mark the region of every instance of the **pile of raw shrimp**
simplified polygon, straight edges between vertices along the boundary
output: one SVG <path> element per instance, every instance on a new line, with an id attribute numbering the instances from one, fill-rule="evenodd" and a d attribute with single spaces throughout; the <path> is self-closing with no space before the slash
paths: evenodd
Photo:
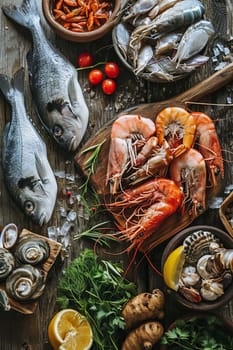
<path id="1" fill-rule="evenodd" d="M 207 115 L 201 112 L 189 112 L 179 107 L 167 107 L 159 112 L 154 120 L 137 115 L 123 115 L 116 119 L 112 126 L 107 172 L 107 183 L 111 199 L 107 207 L 114 217 L 120 218 L 117 225 L 120 230 L 122 238 L 130 242 L 130 249 L 134 248 L 138 250 L 145 240 L 155 232 L 160 225 L 172 215 L 178 211 L 181 216 L 184 211 L 189 212 L 192 217 L 196 217 L 204 212 L 206 208 L 206 188 L 216 189 L 220 180 L 224 175 L 224 168 L 220 144 L 213 120 Z"/>
<path id="2" fill-rule="evenodd" d="M 209 56 L 204 54 L 204 51 L 208 51 L 208 47 L 215 32 L 213 25 L 209 20 L 205 19 L 205 9 L 203 4 L 198 0 L 139 0 L 127 2 L 120 21 L 113 31 L 113 40 L 116 50 L 123 62 L 133 71 L 135 75 L 153 82 L 170 82 L 181 79 L 209 60 Z"/>

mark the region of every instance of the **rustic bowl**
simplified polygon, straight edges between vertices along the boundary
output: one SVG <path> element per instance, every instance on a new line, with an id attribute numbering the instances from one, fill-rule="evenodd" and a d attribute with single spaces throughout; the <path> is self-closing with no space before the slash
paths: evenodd
<path id="1" fill-rule="evenodd" d="M 222 230 L 216 227 L 204 225 L 199 225 L 197 226 L 191 226 L 183 230 L 174 236 L 169 242 L 165 248 L 162 257 L 161 261 L 161 265 L 162 271 L 165 262 L 169 254 L 176 248 L 181 245 L 184 239 L 188 236 L 194 232 L 199 230 L 203 230 L 212 232 L 215 236 L 219 238 L 225 248 L 233 249 L 233 238 L 229 234 Z M 203 301 L 196 303 L 188 300 L 178 292 L 169 289 L 173 298 L 179 303 L 189 309 L 200 311 L 210 311 L 218 308 L 228 303 L 232 299 L 233 291 L 233 283 L 231 283 L 226 289 L 224 294 L 215 301 Z"/>
<path id="2" fill-rule="evenodd" d="M 112 37 L 113 45 L 117 55 L 125 67 L 134 74 L 136 78 L 142 79 L 154 83 L 172 83 L 183 79 L 201 68 L 208 60 L 202 62 L 199 67 L 198 65 L 191 70 L 181 71 L 180 69 L 173 67 L 174 71 L 171 73 L 172 77 L 168 75 L 164 74 L 163 64 L 166 66 L 166 63 L 162 63 L 163 59 L 167 55 L 168 60 L 172 60 L 173 55 L 171 52 L 158 54 L 156 57 L 160 61 L 159 67 L 155 70 L 161 74 L 153 75 L 148 72 L 145 72 L 143 68 L 141 72 L 136 72 L 132 64 L 126 55 L 122 48 L 122 44 L 126 38 L 125 33 L 121 33 L 120 40 L 117 39 L 117 32 L 119 27 L 115 26 L 112 31 Z M 124 25 L 130 36 L 134 31 L 135 33 L 140 26 L 139 24 L 138 27 L 133 27 L 131 22 L 124 19 L 124 15 L 127 16 L 130 4 L 134 4 L 134 1 L 128 1 L 122 9 L 119 22 L 117 23 Z M 210 40 L 206 45 L 200 52 L 203 56 L 207 55 L 208 49 L 210 46 Z M 144 41 L 142 38 L 142 42 L 149 42 L 150 44 L 150 39 L 144 38 Z M 152 43 L 153 51 L 156 44 Z M 137 39 L 135 38 L 136 43 L 135 46 L 138 46 Z M 146 24 L 142 24 L 141 27 L 146 27 Z M 146 17 L 148 13 L 144 13 L 144 17 Z M 181 63 L 186 64 L 188 60 Z M 149 25 L 153 22 L 152 21 Z M 133 47 L 132 50 L 133 53 Z"/>
<path id="3" fill-rule="evenodd" d="M 219 209 L 219 215 L 222 222 L 229 234 L 233 237 L 233 228 L 229 221 L 228 215 L 229 215 L 228 211 L 230 207 L 231 209 L 232 215 L 232 221 L 233 219 L 233 190 L 225 199 L 221 205 Z"/>
<path id="4" fill-rule="evenodd" d="M 211 316 L 215 316 L 217 319 L 217 321 L 221 322 L 220 326 L 223 328 L 224 332 L 228 335 L 232 335 L 233 329 L 233 324 L 230 320 L 218 315 L 218 316 L 212 313 L 207 312 L 209 313 L 193 312 L 195 313 L 184 315 L 180 317 L 169 325 L 165 331 L 171 330 L 175 328 L 178 320 L 185 320 L 183 321 L 189 320 L 195 317 L 195 318 L 200 319 L 206 319 Z M 162 350 L 167 350 L 171 349 L 171 346 L 163 344 L 161 344 L 159 349 Z"/>
<path id="5" fill-rule="evenodd" d="M 42 0 L 42 7 L 45 18 L 48 23 L 57 34 L 63 38 L 70 41 L 83 43 L 90 42 L 94 41 L 102 37 L 111 31 L 111 30 L 118 20 L 119 13 L 121 8 L 121 0 L 114 0 L 114 7 L 111 15 L 107 21 L 97 29 L 92 31 L 84 32 L 73 32 L 68 29 L 64 28 L 61 24 L 56 21 L 53 15 L 52 11 L 54 0 Z"/>

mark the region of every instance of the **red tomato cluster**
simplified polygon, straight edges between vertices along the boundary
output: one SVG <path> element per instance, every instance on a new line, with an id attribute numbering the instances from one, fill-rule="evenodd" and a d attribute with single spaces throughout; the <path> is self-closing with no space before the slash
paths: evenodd
<path id="1" fill-rule="evenodd" d="M 92 65 L 94 60 L 92 55 L 91 54 L 87 52 L 82 52 L 78 57 L 78 64 L 80 68 L 91 68 L 88 75 L 88 79 L 92 86 L 93 85 L 97 85 L 101 83 L 101 87 L 103 92 L 108 95 L 109 95 L 113 94 L 116 90 L 116 86 L 117 87 L 115 79 L 119 76 L 120 70 L 118 64 L 114 62 L 109 62 L 105 63 L 103 70 L 96 68 L 92 68 L 93 66 Z"/>

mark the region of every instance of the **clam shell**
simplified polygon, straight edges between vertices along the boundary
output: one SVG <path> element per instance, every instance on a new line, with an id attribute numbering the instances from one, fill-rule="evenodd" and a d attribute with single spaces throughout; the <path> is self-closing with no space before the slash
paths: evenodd
<path id="1" fill-rule="evenodd" d="M 205 255 L 210 253 L 210 249 L 211 245 L 213 242 L 219 245 L 219 240 L 214 234 L 209 231 L 207 231 L 200 230 L 192 233 L 192 234 L 185 238 L 183 242 L 184 251 L 186 262 L 191 263 L 197 263 L 197 262 L 201 256 Z"/>
<path id="2" fill-rule="evenodd" d="M 40 237 L 22 236 L 18 241 L 16 246 L 15 247 L 15 256 L 17 260 L 24 264 L 29 264 L 33 265 L 40 264 L 46 261 L 50 254 L 50 247 L 48 243 L 44 240 L 39 238 Z"/>
<path id="3" fill-rule="evenodd" d="M 1 231 L 0 240 L 0 247 L 1 247 L 8 249 L 12 249 L 15 244 L 18 238 L 18 229 L 16 225 L 12 223 L 9 224 L 3 227 L 3 230 Z"/>
<path id="4" fill-rule="evenodd" d="M 11 273 L 15 266 L 15 261 L 14 257 L 11 252 L 4 248 L 0 248 L 0 281 L 6 279 L 9 274 Z"/>
<path id="5" fill-rule="evenodd" d="M 10 274 L 6 280 L 6 290 L 9 296 L 16 300 L 23 302 L 34 300 L 40 297 L 45 287 L 46 274 L 43 270 L 33 266 L 25 264 L 17 268 Z"/>

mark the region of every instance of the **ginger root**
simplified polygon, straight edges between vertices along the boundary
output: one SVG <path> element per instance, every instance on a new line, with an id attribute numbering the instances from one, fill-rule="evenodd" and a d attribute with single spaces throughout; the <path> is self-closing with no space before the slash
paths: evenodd
<path id="1" fill-rule="evenodd" d="M 162 291 L 158 289 L 154 289 L 151 293 L 141 293 L 137 295 L 128 301 L 124 306 L 122 311 L 122 315 L 126 323 L 126 329 L 132 328 L 146 321 L 151 320 L 156 318 L 161 319 L 164 317 L 164 310 L 163 312 L 164 304 L 164 295 Z"/>
<path id="2" fill-rule="evenodd" d="M 154 344 L 158 342 L 161 338 L 164 332 L 164 329 L 161 323 L 157 321 L 152 321 L 154 322 L 147 322 L 134 329 L 129 333 L 124 342 L 122 346 L 121 350 L 150 350 L 153 348 Z"/>

